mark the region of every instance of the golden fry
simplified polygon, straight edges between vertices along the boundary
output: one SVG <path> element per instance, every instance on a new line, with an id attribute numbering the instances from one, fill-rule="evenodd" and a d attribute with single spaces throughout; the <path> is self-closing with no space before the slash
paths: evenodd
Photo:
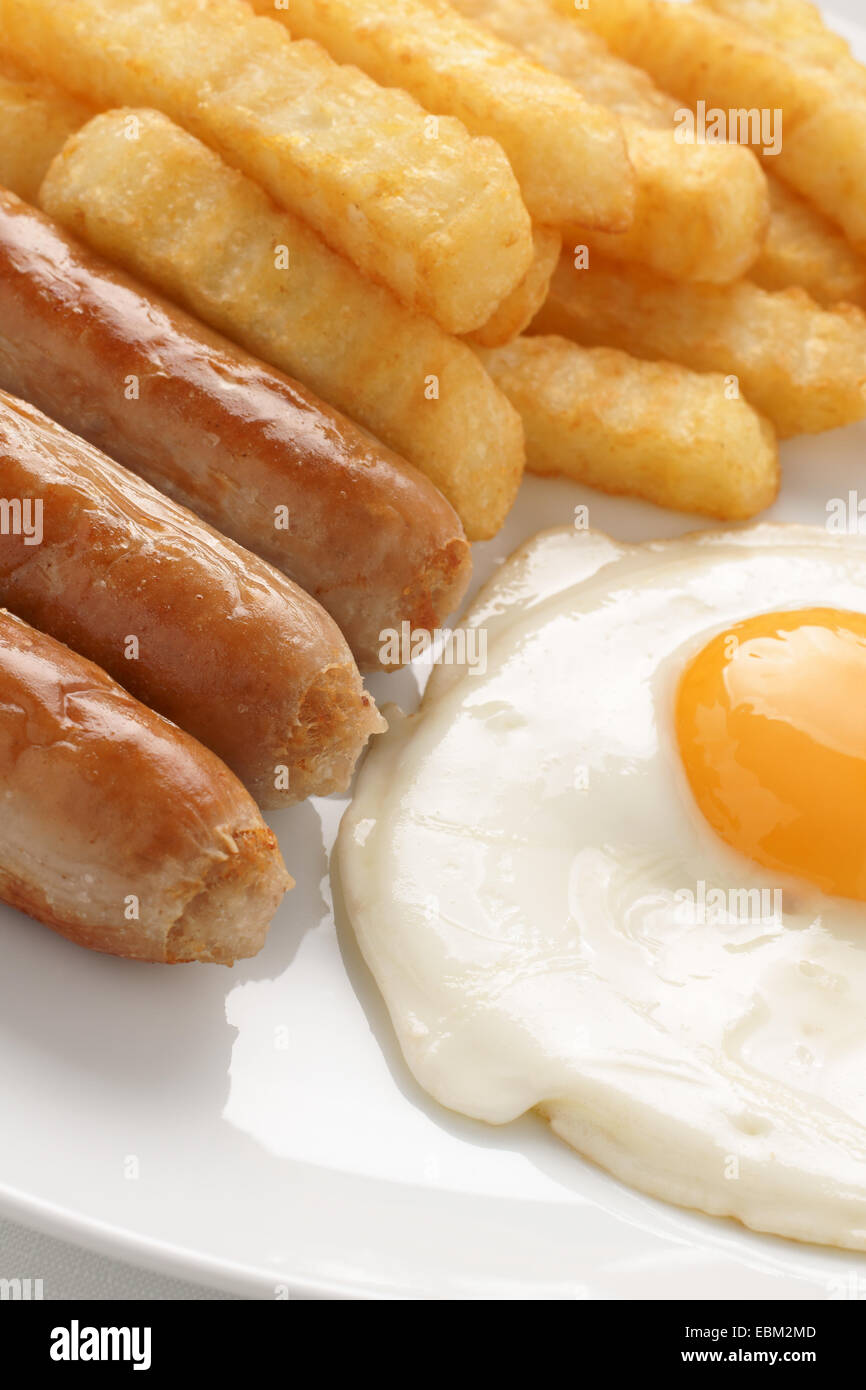
<path id="1" fill-rule="evenodd" d="M 535 473 L 564 475 L 608 492 L 630 494 L 666 507 L 732 520 L 751 517 L 774 501 L 778 486 L 778 449 L 771 425 L 741 399 L 728 397 L 723 376 L 697 373 L 675 364 L 640 361 L 610 348 L 582 348 L 558 336 L 519 338 L 506 347 L 480 354 L 490 374 L 522 416 L 526 436 L 527 466 Z"/>
<path id="2" fill-rule="evenodd" d="M 31 78 L 4 56 L 0 54 L 0 184 L 28 202 L 35 202 L 38 191 L 49 165 L 69 136 L 93 116 L 93 108 L 69 95 L 47 80 Z"/>
<path id="3" fill-rule="evenodd" d="M 533 230 L 535 253 L 532 265 L 521 283 L 503 303 L 484 326 L 467 337 L 471 343 L 486 347 L 496 347 L 506 344 L 525 330 L 542 307 L 549 293 L 550 283 L 559 259 L 562 242 L 561 233 L 551 228 L 536 226 Z"/>
<path id="4" fill-rule="evenodd" d="M 553 227 L 576 219 L 601 230 L 619 231 L 631 223 L 634 182 L 619 124 L 606 109 L 590 104 L 568 83 L 530 62 L 514 47 L 464 18 L 443 0 L 292 0 L 287 10 L 275 11 L 273 0 L 251 0 L 256 11 L 283 18 L 294 36 L 318 41 L 341 63 L 353 63 L 385 86 L 402 86 L 430 111 L 458 117 L 473 134 L 491 136 L 501 144 L 519 181 L 527 207 L 535 220 Z"/>
<path id="5" fill-rule="evenodd" d="M 451 0 L 452 6 L 467 18 L 485 27 L 522 51 L 535 62 L 569 81 L 593 103 L 607 107 L 621 117 L 670 129 L 675 102 L 659 90 L 647 74 L 610 51 L 605 42 L 590 29 L 558 13 L 548 0 Z"/>
<path id="6" fill-rule="evenodd" d="M 263 185 L 276 201 L 311 224 L 327 242 L 375 280 L 388 285 L 409 306 L 432 315 L 451 332 L 469 332 L 481 326 L 524 276 L 532 260 L 531 222 L 509 164 L 496 142 L 471 137 L 457 120 L 442 116 L 433 135 L 429 117 L 412 97 L 398 89 L 384 89 L 354 68 L 338 65 L 316 43 L 292 42 L 281 24 L 255 16 L 243 0 L 0 0 L 0 30 L 6 50 L 102 108 L 134 103 L 161 109 Z"/>
<path id="7" fill-rule="evenodd" d="M 589 243 L 611 259 L 638 261 L 667 278 L 723 282 L 746 273 L 763 288 L 774 290 L 799 285 L 824 306 L 843 301 L 866 304 L 866 264 L 831 222 L 765 168 L 769 205 L 766 239 L 760 244 L 764 197 L 754 186 L 756 160 L 738 146 L 677 144 L 672 147 L 671 135 L 679 102 L 656 87 L 647 73 L 613 54 L 598 35 L 554 11 L 547 0 L 451 0 L 461 12 L 486 25 L 544 65 L 573 80 L 584 94 L 620 115 L 638 182 L 634 227 L 616 238 L 578 228 L 567 229 L 564 238 L 566 249 Z M 755 12 L 794 4 L 806 10 L 805 0 L 705 0 L 713 9 Z M 825 30 L 829 46 L 847 48 L 843 40 Z M 751 201 L 747 191 L 750 171 L 753 182 Z"/>
<path id="8" fill-rule="evenodd" d="M 565 246 L 592 244 L 614 259 L 638 262 L 670 278 L 725 283 L 744 274 L 758 255 L 770 215 L 765 177 L 753 153 L 739 146 L 679 143 L 673 127 L 678 102 L 658 90 L 647 75 L 609 52 L 595 34 L 555 12 L 545 0 L 451 0 L 459 11 L 525 52 L 528 57 L 558 74 L 592 101 L 604 105 L 621 118 L 629 157 L 636 175 L 636 200 L 632 225 L 623 234 L 609 235 L 577 222 L 565 227 Z"/>
<path id="9" fill-rule="evenodd" d="M 836 76 L 858 85 L 866 84 L 866 69 L 854 59 L 847 41 L 827 27 L 817 6 L 806 0 L 701 0 L 707 8 L 780 43 L 789 51 L 808 62 L 833 69 Z"/>
<path id="10" fill-rule="evenodd" d="M 828 312 L 798 288 L 770 293 L 747 281 L 721 286 L 666 282 L 639 268 L 613 264 L 595 255 L 588 270 L 578 271 L 565 256 L 554 274 L 549 299 L 532 326 L 532 333 L 556 333 L 584 344 L 615 347 L 641 357 L 679 362 L 700 372 L 719 372 L 738 386 L 745 398 L 772 422 L 781 437 L 832 429 L 866 416 L 866 313 L 847 304 Z"/>
<path id="11" fill-rule="evenodd" d="M 40 193 L 41 207 L 104 254 L 146 279 L 244 347 L 311 386 L 319 395 L 363 424 L 426 473 L 455 506 L 471 539 L 489 538 L 500 528 L 520 483 L 524 445 L 519 419 L 465 344 L 447 335 L 434 321 L 412 313 L 385 289 L 366 280 L 349 262 L 334 253 L 302 221 L 277 208 L 257 185 L 159 112 L 112 111 L 97 117 L 72 138 L 52 166 Z M 136 139 L 124 138 L 128 129 L 137 128 Z"/>
<path id="12" fill-rule="evenodd" d="M 778 180 L 772 178 L 769 182 L 771 205 L 771 215 L 767 237 L 758 259 L 750 269 L 749 278 L 764 289 L 778 290 L 797 285 L 806 290 L 820 305 L 832 306 L 844 301 L 866 307 L 866 260 L 857 253 L 838 228 L 796 193 Z"/>
<path id="13" fill-rule="evenodd" d="M 628 151 L 638 177 L 634 224 L 629 230 L 616 236 L 576 225 L 564 230 L 566 246 L 590 245 L 612 259 L 642 264 L 669 279 L 727 283 L 747 273 L 759 255 L 771 217 L 767 181 L 759 163 L 749 150 L 735 145 L 686 144 L 677 142 L 674 131 L 647 128 L 625 121 Z"/>
<path id="14" fill-rule="evenodd" d="M 671 3 L 667 0 L 595 0 L 585 9 L 576 12 L 571 0 L 552 0 L 558 10 L 604 37 L 620 56 L 644 68 L 664 88 L 692 107 L 703 101 L 709 109 L 731 112 L 782 112 L 781 149 L 768 159 L 771 168 L 843 229 L 856 248 L 866 252 L 866 201 L 859 194 L 866 185 L 866 93 L 839 81 L 831 70 L 821 68 L 774 41 L 698 4 Z"/>

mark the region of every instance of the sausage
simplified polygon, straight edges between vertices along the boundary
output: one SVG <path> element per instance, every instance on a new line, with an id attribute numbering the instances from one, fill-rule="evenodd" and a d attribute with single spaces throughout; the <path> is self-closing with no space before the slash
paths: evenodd
<path id="1" fill-rule="evenodd" d="M 0 604 L 101 666 L 136 696 L 214 750 L 236 773 L 262 806 L 274 807 L 344 789 L 368 736 L 384 727 L 339 629 L 317 602 L 263 560 L 246 551 L 31 406 L 0 393 Z"/>
<path id="2" fill-rule="evenodd" d="M 459 605 L 471 574 L 471 553 L 456 513 L 428 479 L 362 429 L 276 369 L 270 368 L 85 249 L 57 225 L 10 194 L 0 190 L 0 387 L 33 404 L 277 567 L 318 599 L 338 622 L 363 669 L 379 667 L 384 631 L 435 627 Z"/>
<path id="3" fill-rule="evenodd" d="M 138 702 L 99 668 L 7 612 L 0 610 L 0 897 L 75 942 L 100 952 L 154 962 L 208 961 L 227 964 L 259 952 L 279 902 L 292 885 L 276 841 L 247 792 L 219 759 L 174 725 Z"/>

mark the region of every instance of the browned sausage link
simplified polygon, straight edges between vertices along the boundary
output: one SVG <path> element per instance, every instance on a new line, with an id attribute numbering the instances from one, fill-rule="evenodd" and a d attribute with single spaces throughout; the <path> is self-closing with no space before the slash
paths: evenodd
<path id="1" fill-rule="evenodd" d="M 316 601 L 263 560 L 221 536 L 195 516 L 27 404 L 0 393 L 0 603 L 106 669 L 135 696 L 174 721 L 221 756 L 263 806 L 276 806 L 346 788 L 355 762 L 370 733 L 383 726 L 338 627 Z"/>
<path id="2" fill-rule="evenodd" d="M 456 513 L 426 478 L 351 421 L 329 408 L 303 387 L 249 355 L 93 255 L 52 222 L 10 194 L 0 190 L 0 387 L 29 401 L 288 574 L 331 612 L 363 667 L 379 666 L 380 634 L 407 621 L 414 627 L 434 628 L 456 608 L 465 591 L 471 567 L 470 551 Z"/>
<path id="3" fill-rule="evenodd" d="M 10 614 L 0 611 L 0 898 L 84 946 L 116 955 L 160 962 L 201 960 L 225 963 L 257 953 L 284 892 L 292 886 L 275 839 L 242 785 L 217 757 L 169 722 L 139 703 L 96 666 Z"/>

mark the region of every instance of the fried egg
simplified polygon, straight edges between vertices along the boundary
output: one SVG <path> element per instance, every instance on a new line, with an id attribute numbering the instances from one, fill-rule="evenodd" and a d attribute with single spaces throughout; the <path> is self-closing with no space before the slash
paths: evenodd
<path id="1" fill-rule="evenodd" d="M 338 867 L 346 908 L 414 1076 L 441 1105 L 499 1126 L 535 1108 L 579 1152 L 645 1193 L 784 1236 L 866 1250 L 866 545 L 803 526 L 766 526 L 629 547 L 590 532 L 554 531 L 539 536 L 506 562 L 465 621 L 486 636 L 486 662 L 436 667 L 418 714 L 395 720 L 367 758 L 339 836 Z"/>

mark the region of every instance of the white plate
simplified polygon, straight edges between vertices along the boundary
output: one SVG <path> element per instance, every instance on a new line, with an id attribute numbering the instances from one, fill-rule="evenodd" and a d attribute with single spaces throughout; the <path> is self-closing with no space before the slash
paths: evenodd
<path id="1" fill-rule="evenodd" d="M 813 1298 L 866 1296 L 866 1259 L 758 1236 L 735 1225 L 664 1205 L 635 1193 L 576 1156 L 531 1117 L 499 1131 L 442 1110 L 419 1091 L 401 1060 L 384 1009 L 339 910 L 333 915 L 327 859 L 344 803 L 332 798 L 271 817 L 297 885 L 282 907 L 262 955 L 235 968 L 145 966 L 85 953 L 9 908 L 0 910 L 0 1214 L 120 1258 L 253 1297 L 297 1296 L 549 1298 Z M 591 524 L 625 541 L 677 535 L 701 522 L 564 483 L 529 479 L 501 537 L 476 549 L 475 588 L 515 546 L 541 528 L 570 522 L 576 504 L 588 504 Z M 866 424 L 784 447 L 784 488 L 768 519 L 825 524 L 828 501 L 862 485 Z M 415 678 L 405 673 L 371 682 L 376 697 L 409 706 L 418 697 Z M 866 32 L 838 22 L 865 58 Z M 854 18 L 857 0 L 837 10 Z"/>

